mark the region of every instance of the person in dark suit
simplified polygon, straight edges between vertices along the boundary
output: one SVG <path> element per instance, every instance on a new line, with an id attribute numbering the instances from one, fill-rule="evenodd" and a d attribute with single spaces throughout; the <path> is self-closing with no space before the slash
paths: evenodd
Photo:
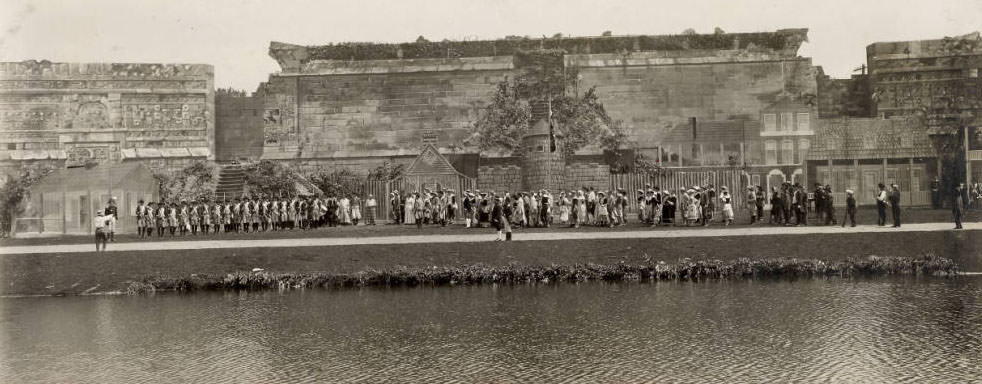
<path id="1" fill-rule="evenodd" d="M 491 204 L 489 222 L 496 230 L 497 237 L 496 237 L 495 241 L 502 241 L 502 231 L 507 220 L 504 215 L 503 203 L 496 198 L 492 197 L 489 204 Z"/>
<path id="2" fill-rule="evenodd" d="M 104 211 L 104 215 L 113 219 L 108 227 L 108 241 L 113 242 L 115 241 L 114 237 L 116 222 L 118 222 L 118 210 L 117 206 L 116 197 L 114 196 L 109 199 L 108 204 Z"/>
<path id="3" fill-rule="evenodd" d="M 855 216 L 856 212 L 856 201 L 854 195 L 854 191 L 850 190 L 846 190 L 846 215 L 850 222 L 852 227 L 856 226 Z M 845 227 L 846 223 L 845 218 L 842 223 L 842 227 Z"/>
<path id="4" fill-rule="evenodd" d="M 886 210 L 888 195 L 885 189 L 885 185 L 882 183 L 878 184 L 879 191 L 875 197 L 877 206 L 878 216 L 878 226 L 884 226 L 886 222 Z"/>
<path id="5" fill-rule="evenodd" d="M 966 192 L 964 187 L 964 183 L 960 183 L 955 189 L 952 198 L 952 211 L 955 223 L 955 229 L 962 229 L 962 218 L 963 218 L 966 201 L 965 196 Z"/>
<path id="6" fill-rule="evenodd" d="M 891 184 L 891 190 L 889 196 L 889 201 L 892 213 L 894 223 L 893 227 L 897 228 L 901 227 L 901 220 L 900 199 L 901 199 L 899 187 L 895 184 Z"/>

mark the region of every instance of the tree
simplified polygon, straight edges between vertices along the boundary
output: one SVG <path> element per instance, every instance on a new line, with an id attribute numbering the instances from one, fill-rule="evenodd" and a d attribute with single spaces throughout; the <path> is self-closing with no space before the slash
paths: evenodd
<path id="1" fill-rule="evenodd" d="M 217 187 L 216 168 L 213 164 L 203 161 L 199 161 L 183 169 L 175 172 L 170 172 L 163 170 L 153 172 L 153 176 L 159 182 L 159 198 L 165 202 L 177 202 L 212 201 Z"/>
<path id="2" fill-rule="evenodd" d="M 330 170 L 326 168 L 321 168 L 309 175 L 310 182 L 321 190 L 327 196 L 339 197 L 344 196 L 361 196 L 364 192 L 364 178 L 357 175 L 352 171 L 345 168 L 341 168 Z"/>
<path id="3" fill-rule="evenodd" d="M 594 86 L 581 96 L 568 94 L 565 89 L 574 88 L 579 72 L 574 68 L 563 69 L 562 59 L 564 50 L 541 50 L 517 55 L 516 62 L 524 71 L 513 79 L 500 82 L 487 107 L 482 111 L 474 125 L 476 130 L 470 141 L 482 150 L 517 150 L 521 145 L 522 138 L 530 127 L 531 112 L 530 103 L 545 101 L 551 102 L 552 119 L 565 141 L 564 149 L 568 155 L 592 143 L 599 143 L 603 149 L 617 150 L 626 141 L 619 122 L 613 121 L 607 113 Z"/>
<path id="4" fill-rule="evenodd" d="M 18 175 L 9 179 L 0 189 L 0 231 L 5 235 L 11 233 L 13 220 L 16 216 L 22 212 L 22 208 L 21 204 L 28 190 L 45 176 L 53 171 L 54 167 L 47 165 L 26 165 L 21 167 Z"/>
<path id="5" fill-rule="evenodd" d="M 400 177 L 404 174 L 406 168 L 404 164 L 397 164 L 387 161 L 386 160 L 383 164 L 370 171 L 368 175 L 368 180 L 385 181 L 389 181 L 394 180 Z"/>
<path id="6" fill-rule="evenodd" d="M 268 160 L 262 160 L 249 166 L 244 169 L 246 175 L 245 180 L 245 188 L 248 193 L 253 196 L 267 196 L 271 198 L 291 198 L 300 195 L 303 191 L 298 188 L 301 186 L 308 186 L 312 190 L 315 185 L 307 180 L 293 169 L 284 164 Z"/>

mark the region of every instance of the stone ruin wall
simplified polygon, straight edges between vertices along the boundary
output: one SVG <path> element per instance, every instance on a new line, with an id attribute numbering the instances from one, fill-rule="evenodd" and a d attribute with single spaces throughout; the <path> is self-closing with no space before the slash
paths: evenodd
<path id="1" fill-rule="evenodd" d="M 283 65 L 283 73 L 272 75 L 263 88 L 265 98 L 263 159 L 307 159 L 335 163 L 337 159 L 416 155 L 423 139 L 434 141 L 445 154 L 451 145 L 464 152 L 477 152 L 466 142 L 481 107 L 488 102 L 498 84 L 516 73 L 514 56 L 469 56 L 445 58 L 410 58 L 409 53 L 396 54 L 397 47 L 376 59 L 360 59 L 357 49 L 346 51 L 339 45 L 319 54 L 274 42 L 270 53 Z M 700 126 L 700 143 L 712 148 L 733 142 L 706 142 L 713 127 L 737 124 L 751 131 L 744 136 L 752 139 L 759 136 L 760 111 L 781 98 L 815 103 L 817 70 L 808 58 L 798 57 L 795 43 L 785 49 L 735 42 L 739 48 L 633 51 L 630 45 L 618 53 L 589 53 L 589 46 L 576 48 L 564 57 L 566 70 L 579 72 L 579 82 L 568 92 L 582 93 L 594 86 L 611 117 L 624 121 L 629 141 L 650 156 L 661 146 L 691 145 L 680 132 L 689 129 L 689 117 L 696 117 Z M 780 32 L 762 38 L 784 38 Z M 354 56 L 342 60 L 340 51 Z M 359 48 L 369 52 L 372 44 Z"/>

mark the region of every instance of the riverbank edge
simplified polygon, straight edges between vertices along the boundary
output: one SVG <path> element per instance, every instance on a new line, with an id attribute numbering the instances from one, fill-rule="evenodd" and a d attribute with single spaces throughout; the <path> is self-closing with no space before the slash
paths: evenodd
<path id="1" fill-rule="evenodd" d="M 510 242 L 379 244 L 208 249 L 67 253 L 3 254 L 0 248 L 0 297 L 29 296 L 64 296 L 125 292 L 133 282 L 142 282 L 150 276 L 174 278 L 197 276 L 223 277 L 228 274 L 260 268 L 271 273 L 349 275 L 364 271 L 391 269 L 401 265 L 407 268 L 466 268 L 479 265 L 491 267 L 519 266 L 640 265 L 652 260 L 676 263 L 682 260 L 759 260 L 776 259 L 821 260 L 828 263 L 873 256 L 916 257 L 931 254 L 952 259 L 962 272 L 982 272 L 982 232 L 937 231 L 912 234 L 896 232 L 738 236 L 708 237 L 550 240 Z"/>
<path id="2" fill-rule="evenodd" d="M 930 275 L 953 276 L 959 274 L 959 266 L 951 259 L 928 254 L 918 257 L 883 257 L 873 256 L 836 261 L 788 258 L 769 259 L 705 260 L 684 259 L 674 263 L 648 260 L 637 265 L 621 262 L 616 264 L 522 265 L 493 266 L 480 264 L 455 267 L 419 267 L 399 266 L 361 271 L 356 273 L 279 273 L 262 270 L 232 272 L 223 276 L 194 274 L 187 276 L 148 276 L 138 282 L 132 282 L 122 294 L 146 294 L 161 291 L 192 292 L 206 290 L 243 290 L 331 288 L 336 289 L 374 287 L 398 287 L 549 283 L 600 281 L 609 282 L 640 281 L 696 281 L 705 279 L 855 277 L 894 275 Z"/>

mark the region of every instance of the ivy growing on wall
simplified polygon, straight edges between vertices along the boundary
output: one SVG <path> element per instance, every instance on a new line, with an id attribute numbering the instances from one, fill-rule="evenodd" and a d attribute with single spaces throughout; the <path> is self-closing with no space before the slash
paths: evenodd
<path id="1" fill-rule="evenodd" d="M 506 56 L 539 49 L 555 49 L 573 53 L 624 53 L 634 51 L 671 51 L 691 49 L 720 49 L 745 48 L 753 46 L 781 51 L 804 40 L 802 31 L 790 30 L 786 31 L 751 33 L 730 33 L 663 35 L 567 37 L 557 34 L 551 37 L 533 38 L 526 36 L 510 36 L 504 39 L 471 41 L 430 41 L 421 36 L 415 42 L 401 43 L 381 43 L 351 42 L 307 47 L 310 60 L 375 60 L 405 58 L 440 58 Z"/>

